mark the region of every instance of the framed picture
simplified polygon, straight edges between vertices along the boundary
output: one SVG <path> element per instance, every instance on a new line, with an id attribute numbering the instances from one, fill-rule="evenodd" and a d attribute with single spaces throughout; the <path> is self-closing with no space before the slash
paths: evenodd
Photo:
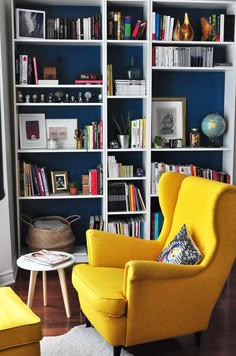
<path id="1" fill-rule="evenodd" d="M 183 145 L 185 145 L 186 137 L 185 133 L 186 111 L 186 97 L 153 97 L 152 100 L 152 143 L 155 136 L 160 136 L 166 139 L 167 143 L 171 139 L 182 139 Z"/>
<path id="2" fill-rule="evenodd" d="M 45 11 L 34 10 L 17 8 L 16 11 L 16 38 L 19 39 L 45 39 Z"/>
<path id="3" fill-rule="evenodd" d="M 31 113 L 27 114 L 19 114 L 19 121 L 20 143 L 20 148 L 22 149 L 39 148 L 43 149 L 46 148 L 46 133 L 45 118 L 45 114 L 43 113 L 35 113 L 29 114 Z"/>
<path id="4" fill-rule="evenodd" d="M 77 119 L 47 119 L 46 122 L 47 139 L 51 139 L 58 140 L 58 148 L 76 148 L 76 141 L 74 137 L 75 133 L 75 130 L 77 130 Z"/>
<path id="5" fill-rule="evenodd" d="M 52 187 L 53 193 L 66 192 L 68 192 L 68 172 L 66 171 L 51 171 Z"/>

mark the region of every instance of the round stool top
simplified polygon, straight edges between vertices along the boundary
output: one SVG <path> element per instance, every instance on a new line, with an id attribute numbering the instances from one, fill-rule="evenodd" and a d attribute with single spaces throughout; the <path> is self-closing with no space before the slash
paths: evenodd
<path id="1" fill-rule="evenodd" d="M 63 259 L 64 255 L 67 259 L 65 261 L 54 264 L 56 265 L 51 264 L 47 265 L 37 261 L 40 261 L 40 257 L 39 252 L 41 252 L 42 251 L 37 251 L 32 253 L 20 256 L 17 260 L 17 265 L 21 268 L 26 270 L 35 271 L 50 271 L 54 270 L 63 269 L 70 266 L 70 265 L 74 264 L 75 260 L 75 256 L 69 253 L 57 251 L 49 251 L 55 253 L 59 256 L 61 255 Z M 36 256 L 35 257 L 35 262 L 33 259 L 34 257 L 31 256 Z M 32 257 L 32 260 L 28 258 Z"/>

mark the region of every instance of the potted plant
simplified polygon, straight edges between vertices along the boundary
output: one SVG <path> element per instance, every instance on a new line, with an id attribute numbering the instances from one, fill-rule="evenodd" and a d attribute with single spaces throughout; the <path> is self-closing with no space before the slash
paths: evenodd
<path id="1" fill-rule="evenodd" d="M 69 185 L 69 191 L 71 195 L 77 195 L 78 193 L 78 186 L 77 182 L 70 182 Z"/>
<path id="2" fill-rule="evenodd" d="M 132 112 L 130 111 L 128 111 L 127 116 L 125 119 L 123 113 L 120 114 L 120 118 L 118 120 L 114 114 L 113 116 L 113 121 L 115 126 L 118 133 L 117 138 L 121 148 L 129 148 L 130 138 L 130 123 L 132 116 Z"/>
<path id="3" fill-rule="evenodd" d="M 163 137 L 159 136 L 155 136 L 153 141 L 154 143 L 155 148 L 159 148 L 164 146 L 165 144 L 165 139 Z"/>

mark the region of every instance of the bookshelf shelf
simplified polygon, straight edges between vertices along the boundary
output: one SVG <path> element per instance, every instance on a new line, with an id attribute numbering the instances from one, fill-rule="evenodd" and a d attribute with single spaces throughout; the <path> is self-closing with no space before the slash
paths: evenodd
<path id="1" fill-rule="evenodd" d="M 62 102 L 64 103 L 57 102 L 59 103 L 16 103 L 16 106 L 20 106 L 29 107 L 31 106 L 36 107 L 53 106 L 51 107 L 59 106 L 63 107 L 64 106 L 76 107 L 81 106 L 89 107 L 94 106 L 101 107 L 102 105 L 102 103 L 68 103 Z"/>
<path id="2" fill-rule="evenodd" d="M 213 67 L 152 67 L 153 70 L 162 71 L 182 71 L 189 72 L 228 72 L 235 71 L 235 67 L 233 66 L 217 66 Z"/>
<path id="3" fill-rule="evenodd" d="M 75 89 L 77 88 L 90 89 L 103 88 L 103 85 L 97 84 L 80 84 L 82 85 L 74 84 L 69 84 L 47 85 L 38 85 L 34 84 L 30 85 L 22 85 L 18 84 L 17 83 L 16 88 L 25 88 L 23 89 L 31 88 L 36 89 L 53 88 L 71 88 Z"/>
<path id="4" fill-rule="evenodd" d="M 103 42 L 102 40 L 74 40 L 70 39 L 62 40 L 64 39 L 53 40 L 49 39 L 35 40 L 32 39 L 28 40 L 15 39 L 14 41 L 16 45 L 21 45 L 40 46 L 101 46 L 102 48 Z"/>
<path id="5" fill-rule="evenodd" d="M 107 180 L 110 181 L 133 181 L 137 180 L 135 181 L 141 180 L 139 181 L 145 180 L 148 178 L 146 177 L 137 177 L 133 176 L 135 177 L 119 177 L 109 178 L 108 176 Z"/>
<path id="6" fill-rule="evenodd" d="M 19 200 L 55 200 L 61 199 L 65 200 L 72 199 L 102 199 L 105 197 L 102 195 L 84 195 L 80 194 L 76 195 L 70 195 L 69 193 L 67 194 L 62 194 L 54 195 L 50 194 L 49 196 L 37 196 L 25 197 L 21 196 L 20 195 Z"/>
<path id="7" fill-rule="evenodd" d="M 120 211 L 116 212 L 108 212 L 108 215 L 112 216 L 113 215 L 135 215 L 146 214 L 146 211 Z"/>

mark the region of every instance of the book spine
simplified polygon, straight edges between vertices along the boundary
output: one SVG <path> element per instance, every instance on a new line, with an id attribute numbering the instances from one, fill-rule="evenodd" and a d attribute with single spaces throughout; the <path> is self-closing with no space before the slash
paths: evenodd
<path id="1" fill-rule="evenodd" d="M 103 123 L 101 120 L 99 123 L 99 129 L 98 127 L 99 131 L 99 148 L 102 149 L 103 149 Z"/>
<path id="2" fill-rule="evenodd" d="M 84 80 L 76 79 L 75 81 L 74 79 L 74 84 L 103 84 L 103 80 Z"/>
<path id="3" fill-rule="evenodd" d="M 44 186 L 41 172 L 41 168 L 40 167 L 36 167 L 36 172 L 37 178 L 39 185 L 40 194 L 41 196 L 45 196 L 46 195 Z"/>
<path id="4" fill-rule="evenodd" d="M 37 60 L 35 56 L 33 56 L 33 64 L 34 72 L 35 84 L 38 85 L 38 73 L 37 64 Z"/>
<path id="5" fill-rule="evenodd" d="M 131 16 L 125 16 L 124 23 L 124 39 L 126 40 L 130 40 L 131 36 Z"/>
<path id="6" fill-rule="evenodd" d="M 137 39 L 137 37 L 140 25 L 141 25 L 141 21 L 139 19 L 138 21 L 137 19 L 136 24 L 133 30 L 131 37 L 131 39 L 135 39 L 133 40 Z"/>
<path id="7" fill-rule="evenodd" d="M 20 55 L 20 84 L 25 85 L 29 84 L 28 83 L 28 55 Z"/>
<path id="8" fill-rule="evenodd" d="M 43 167 L 41 168 L 41 172 L 43 183 L 44 188 L 45 192 L 45 195 L 48 196 L 49 194 L 49 186 L 47 177 L 46 172 L 46 171 L 45 167 Z"/>

